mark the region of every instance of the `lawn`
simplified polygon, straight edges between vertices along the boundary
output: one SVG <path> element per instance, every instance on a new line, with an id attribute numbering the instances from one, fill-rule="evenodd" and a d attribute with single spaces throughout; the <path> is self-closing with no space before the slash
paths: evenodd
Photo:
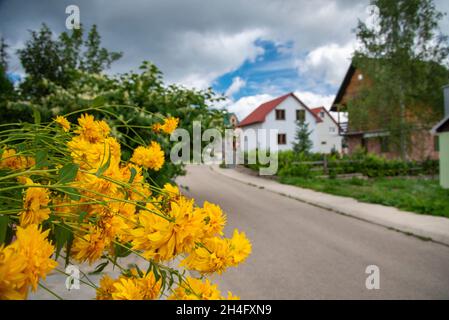
<path id="1" fill-rule="evenodd" d="M 336 195 L 351 197 L 363 202 L 382 204 L 399 208 L 408 211 L 424 214 L 449 217 L 449 190 L 442 189 L 439 185 L 438 180 L 411 179 L 397 178 L 375 178 L 367 180 L 356 178 L 346 180 L 342 179 L 329 179 L 290 177 L 280 177 L 280 183 L 289 184 L 311 189 L 318 191 Z"/>

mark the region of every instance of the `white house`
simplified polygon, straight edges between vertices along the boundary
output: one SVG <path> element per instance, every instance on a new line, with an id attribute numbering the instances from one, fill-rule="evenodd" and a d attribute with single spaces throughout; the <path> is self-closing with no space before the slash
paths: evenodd
<path id="1" fill-rule="evenodd" d="M 242 141 L 246 146 L 239 146 L 249 151 L 255 149 L 274 150 L 276 145 L 278 150 L 288 150 L 293 148 L 297 127 L 296 120 L 304 120 L 308 125 L 308 127 L 311 132 L 310 138 L 313 144 L 311 152 L 324 153 L 330 153 L 333 148 L 337 151 L 341 153 L 342 145 L 342 139 L 339 135 L 338 124 L 324 107 L 311 109 L 292 93 L 287 94 L 262 104 L 252 112 L 238 124 L 239 131 L 238 135 L 242 136 Z M 277 136 L 273 139 L 269 139 L 257 134 L 257 132 L 267 132 L 271 129 L 277 130 Z"/>
<path id="2" fill-rule="evenodd" d="M 310 110 L 322 120 L 318 123 L 316 127 L 317 132 L 316 137 L 316 141 L 318 152 L 323 153 L 330 153 L 334 149 L 338 152 L 342 152 L 342 137 L 339 133 L 339 129 L 338 124 L 326 108 L 322 107 L 317 107 Z M 315 147 L 315 140 L 314 145 Z"/>

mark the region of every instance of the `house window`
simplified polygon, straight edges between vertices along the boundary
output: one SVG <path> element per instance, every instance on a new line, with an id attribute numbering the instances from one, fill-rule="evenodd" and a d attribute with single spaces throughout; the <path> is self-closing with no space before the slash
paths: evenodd
<path id="1" fill-rule="evenodd" d="M 434 136 L 434 151 L 439 152 L 440 150 L 439 142 L 439 138 L 438 136 Z"/>
<path id="2" fill-rule="evenodd" d="M 275 110 L 276 112 L 276 120 L 285 120 L 285 111 L 286 110 L 279 109 Z"/>
<path id="3" fill-rule="evenodd" d="M 322 110 L 320 113 L 320 117 L 323 118 L 324 118 L 325 114 Z"/>
<path id="4" fill-rule="evenodd" d="M 331 133 L 335 133 L 336 130 L 335 127 L 329 127 L 329 132 Z"/>
<path id="5" fill-rule="evenodd" d="M 326 141 L 322 141 L 321 143 L 322 145 L 326 145 L 328 143 Z"/>
<path id="6" fill-rule="evenodd" d="M 278 134 L 278 145 L 285 145 L 286 143 L 286 134 Z"/>
<path id="7" fill-rule="evenodd" d="M 388 137 L 380 137 L 380 145 L 381 153 L 386 153 L 390 151 L 389 148 L 389 141 Z"/>
<path id="8" fill-rule="evenodd" d="M 305 110 L 296 110 L 296 120 L 302 122 L 306 121 L 305 120 Z"/>

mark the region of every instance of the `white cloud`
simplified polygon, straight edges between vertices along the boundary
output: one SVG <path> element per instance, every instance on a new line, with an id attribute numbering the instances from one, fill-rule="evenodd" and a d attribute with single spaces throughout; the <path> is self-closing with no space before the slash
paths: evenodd
<path id="1" fill-rule="evenodd" d="M 350 63 L 350 60 L 355 48 L 355 41 L 351 41 L 344 45 L 339 45 L 334 43 L 321 46 L 309 52 L 305 58 L 297 60 L 298 72 L 305 77 L 315 82 L 323 82 L 337 87 L 341 82 Z"/>
<path id="2" fill-rule="evenodd" d="M 278 44 L 291 43 L 291 48 L 279 46 L 279 52 L 299 57 L 307 56 L 299 63 L 306 78 L 324 79 L 327 84 L 339 84 L 348 64 L 348 45 L 355 37 L 351 30 L 357 25 L 357 18 L 366 19 L 369 0 L 292 0 L 288 1 L 256 0 L 235 0 L 204 2 L 204 0 L 175 0 L 171 1 L 151 0 L 135 0 L 130 3 L 118 1 L 104 1 L 72 0 L 80 7 L 82 23 L 87 27 L 97 23 L 102 39 L 102 45 L 112 50 L 125 52 L 123 58 L 113 64 L 111 73 L 136 70 L 142 60 L 150 60 L 160 68 L 168 82 L 203 88 L 209 86 L 216 77 L 236 69 L 247 59 L 256 59 L 262 50 L 253 43 L 257 39 L 273 41 Z M 30 38 L 27 30 L 36 30 L 44 21 L 57 33 L 65 30 L 65 1 L 0 0 L 0 29 L 10 44 L 21 43 Z M 438 10 L 449 11 L 449 0 L 435 0 Z M 20 69 L 17 58 L 11 58 L 11 68 Z M 449 19 L 442 19 L 441 30 L 448 30 Z"/>
<path id="3" fill-rule="evenodd" d="M 295 91 L 294 94 L 303 102 L 309 107 L 312 108 L 323 106 L 328 109 L 329 109 L 333 101 L 335 96 L 333 95 L 323 95 L 315 93 L 308 91 Z"/>
<path id="4" fill-rule="evenodd" d="M 177 52 L 172 54 L 170 65 L 166 65 L 166 61 L 161 61 L 160 65 L 169 80 L 189 86 L 203 88 L 210 86 L 213 80 L 223 74 L 235 70 L 246 60 L 253 61 L 258 56 L 263 53 L 263 49 L 255 44 L 256 39 L 263 35 L 263 30 L 250 30 L 237 33 L 237 34 L 188 32 L 181 35 L 177 42 Z"/>
<path id="5" fill-rule="evenodd" d="M 239 92 L 241 88 L 242 88 L 246 85 L 246 81 L 239 77 L 234 77 L 231 84 L 226 91 L 225 94 L 228 97 L 232 97 L 234 94 Z"/>
<path id="6" fill-rule="evenodd" d="M 244 119 L 248 115 L 261 104 L 270 100 L 274 99 L 275 97 L 268 94 L 260 94 L 258 95 L 243 97 L 234 102 L 235 101 L 230 101 L 227 107 L 228 111 L 235 113 L 240 121 Z"/>

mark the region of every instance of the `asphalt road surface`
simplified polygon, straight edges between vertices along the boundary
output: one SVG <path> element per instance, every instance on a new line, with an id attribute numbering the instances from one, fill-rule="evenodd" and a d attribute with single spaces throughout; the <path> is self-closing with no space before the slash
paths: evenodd
<path id="1" fill-rule="evenodd" d="M 253 252 L 246 262 L 235 268 L 230 268 L 222 276 L 214 276 L 214 281 L 218 283 L 222 291 L 230 290 L 244 299 L 449 299 L 449 247 L 403 234 L 383 227 L 342 215 L 239 182 L 219 174 L 204 166 L 189 166 L 187 175 L 176 180 L 180 185 L 189 187 L 186 194 L 196 199 L 197 203 L 202 204 L 204 200 L 219 204 L 227 214 L 228 222 L 225 232 L 230 237 L 234 228 L 244 231 L 253 243 Z M 368 265 L 378 265 L 380 276 L 380 289 L 367 290 L 366 281 L 369 274 L 365 273 Z"/>

